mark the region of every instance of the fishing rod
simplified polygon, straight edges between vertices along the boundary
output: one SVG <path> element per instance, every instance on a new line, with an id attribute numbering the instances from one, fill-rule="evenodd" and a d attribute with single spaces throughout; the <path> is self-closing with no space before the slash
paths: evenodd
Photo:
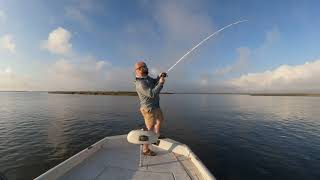
<path id="1" fill-rule="evenodd" d="M 230 24 L 226 26 L 225 26 L 217 31 L 213 33 L 204 39 L 195 46 L 192 48 L 185 54 L 174 64 L 168 69 L 165 73 L 161 74 L 161 76 L 166 77 L 168 72 L 171 70 L 182 60 L 189 54 L 197 48 L 206 41 L 210 39 L 212 37 L 216 35 L 220 32 L 234 25 L 244 22 L 249 21 L 247 20 L 240 20 L 242 21 L 238 21 Z"/>

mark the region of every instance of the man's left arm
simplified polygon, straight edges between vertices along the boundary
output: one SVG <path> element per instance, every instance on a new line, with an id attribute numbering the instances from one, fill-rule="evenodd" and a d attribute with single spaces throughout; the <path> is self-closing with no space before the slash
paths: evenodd
<path id="1" fill-rule="evenodd" d="M 159 80 L 160 80 L 160 76 L 155 77 L 157 78 L 152 78 L 151 76 L 152 81 L 153 79 L 154 84 L 158 84 Z"/>

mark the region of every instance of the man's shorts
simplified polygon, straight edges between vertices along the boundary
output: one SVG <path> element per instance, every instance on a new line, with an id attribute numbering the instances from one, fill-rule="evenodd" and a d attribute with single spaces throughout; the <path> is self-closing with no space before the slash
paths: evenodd
<path id="1" fill-rule="evenodd" d="M 150 111 L 147 110 L 143 108 L 140 108 L 140 110 L 144 118 L 145 122 L 146 125 L 148 129 L 152 128 L 155 125 L 156 121 L 156 120 L 163 121 L 163 116 L 162 112 L 160 108 L 154 109 Z"/>

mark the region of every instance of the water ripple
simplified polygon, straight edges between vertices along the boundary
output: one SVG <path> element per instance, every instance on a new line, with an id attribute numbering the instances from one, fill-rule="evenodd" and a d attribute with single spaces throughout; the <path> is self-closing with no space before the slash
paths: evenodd
<path id="1" fill-rule="evenodd" d="M 161 133 L 182 142 L 188 144 L 218 179 L 263 179 L 320 179 L 320 123 L 319 100 L 314 98 L 282 97 L 221 96 L 217 95 L 172 95 L 161 97 L 162 108 L 165 115 L 165 123 Z M 0 171 L 5 172 L 9 179 L 32 179 L 76 153 L 106 136 L 126 133 L 131 130 L 142 126 L 144 122 L 138 110 L 138 101 L 136 97 L 90 96 L 56 95 L 44 93 L 0 93 L 0 155 Z"/>

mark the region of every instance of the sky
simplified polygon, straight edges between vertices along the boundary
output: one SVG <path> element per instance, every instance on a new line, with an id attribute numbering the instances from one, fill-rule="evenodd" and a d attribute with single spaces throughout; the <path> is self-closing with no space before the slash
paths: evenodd
<path id="1" fill-rule="evenodd" d="M 77 0 L 51 1 L 33 0 L 27 1 L 12 0 L 8 1 L 0 0 L 0 91 L 24 91 L 81 90 L 122 90 L 131 91 L 135 90 L 133 82 L 135 78 L 133 65 L 136 61 L 144 60 L 149 66 L 151 77 L 165 71 L 190 49 L 207 36 L 230 23 L 245 19 L 249 21 L 231 27 L 206 42 L 183 60 L 169 73 L 164 90 L 172 92 L 320 92 L 320 21 L 316 21 L 320 14 L 320 1 L 294 1 L 286 0 L 282 1 L 224 0 L 122 0 Z"/>

